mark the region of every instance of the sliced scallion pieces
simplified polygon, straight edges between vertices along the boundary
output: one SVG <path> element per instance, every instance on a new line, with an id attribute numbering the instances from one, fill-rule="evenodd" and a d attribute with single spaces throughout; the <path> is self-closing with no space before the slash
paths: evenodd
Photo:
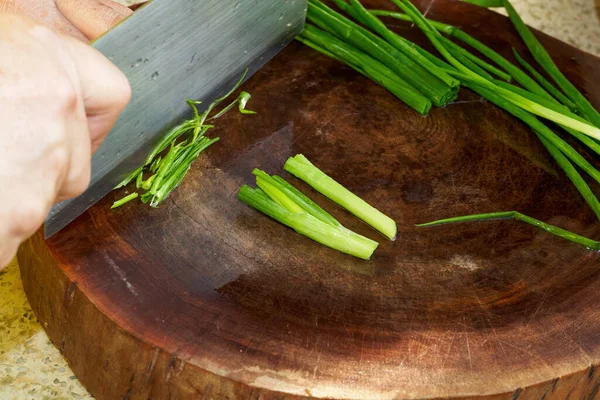
<path id="1" fill-rule="evenodd" d="M 111 209 L 114 209 L 119 207 L 135 199 L 139 196 L 137 192 L 135 192 L 130 194 L 115 202 L 114 203 L 111 207 Z"/>
<path id="2" fill-rule="evenodd" d="M 188 100 L 188 104 L 192 109 L 194 117 L 170 129 L 156 145 L 142 166 L 133 172 L 120 183 L 115 189 L 123 187 L 135 180 L 136 189 L 146 192 L 141 195 L 141 201 L 157 208 L 181 183 L 189 171 L 192 164 L 204 150 L 219 140 L 219 138 L 210 139 L 204 135 L 214 126 L 204 124 L 212 110 L 222 101 L 232 94 L 241 84 L 248 71 L 247 69 L 233 88 L 225 95 L 217 99 L 201 114 L 198 110 L 199 101 Z M 246 92 L 241 92 L 239 96 L 211 119 L 213 120 L 220 117 L 237 105 L 240 113 L 245 114 L 254 114 L 254 111 L 246 110 L 246 106 L 251 96 Z M 116 202 L 113 209 L 138 197 L 138 192 L 131 194 Z M 144 181 L 144 172 L 148 172 L 152 175 Z M 158 156 L 166 151 L 162 157 Z"/>
<path id="3" fill-rule="evenodd" d="M 418 227 L 430 227 L 440 225 L 467 222 L 512 219 L 518 220 L 537 227 L 546 231 L 554 235 L 578 244 L 592 250 L 600 250 L 600 242 L 592 240 L 555 226 L 549 224 L 515 211 L 509 211 L 507 212 L 500 212 L 477 214 L 472 215 L 449 218 L 416 225 Z"/>
<path id="4" fill-rule="evenodd" d="M 377 242 L 351 231 L 344 227 L 332 217 L 297 190 L 288 190 L 292 186 L 287 183 L 283 184 L 283 178 L 273 178 L 261 170 L 255 170 L 254 173 L 257 177 L 258 189 L 254 189 L 244 184 L 238 191 L 239 199 L 281 223 L 293 229 L 297 232 L 319 243 L 347 254 L 363 259 L 368 260 L 378 246 Z"/>
<path id="5" fill-rule="evenodd" d="M 391 240 L 395 239 L 397 231 L 396 223 L 389 217 L 382 213 L 354 194 L 330 177 L 314 165 L 303 155 L 299 154 L 294 157 L 290 157 L 285 164 L 284 169 L 308 184 L 323 195 L 344 208 Z"/>

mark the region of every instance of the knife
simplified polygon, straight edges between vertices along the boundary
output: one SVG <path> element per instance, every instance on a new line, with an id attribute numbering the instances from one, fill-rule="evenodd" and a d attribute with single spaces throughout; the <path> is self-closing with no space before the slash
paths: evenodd
<path id="1" fill-rule="evenodd" d="M 131 16 L 94 42 L 93 46 L 119 67 L 128 78 L 132 88 L 132 99 L 101 146 L 92 157 L 90 186 L 81 196 L 59 203 L 52 208 L 45 222 L 45 237 L 49 238 L 74 220 L 108 193 L 129 174 L 143 164 L 144 160 L 169 127 L 190 116 L 187 99 L 201 100 L 204 106 L 226 93 L 248 68 L 247 79 L 279 52 L 303 29 L 306 15 L 307 0 L 153 0 L 139 9 Z"/>

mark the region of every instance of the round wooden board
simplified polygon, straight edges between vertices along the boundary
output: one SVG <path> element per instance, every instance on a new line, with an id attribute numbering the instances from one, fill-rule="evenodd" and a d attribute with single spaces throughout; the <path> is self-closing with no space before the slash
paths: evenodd
<path id="1" fill-rule="evenodd" d="M 506 221 L 417 229 L 413 224 L 468 213 L 517 210 L 593 238 L 600 238 L 600 226 L 570 183 L 557 169 L 528 127 L 463 88 L 459 101 L 422 118 L 385 91 L 350 69 L 294 42 L 243 86 L 254 96 L 249 106 L 259 114 L 247 117 L 232 113 L 219 120 L 215 132 L 222 140 L 200 158 L 183 184 L 158 210 L 132 203 L 112 212 L 109 205 L 125 192 L 112 193 L 48 242 L 36 235 L 20 249 L 19 259 L 27 295 L 38 317 L 83 383 L 97 399 L 287 399 L 308 397 L 342 399 L 484 398 L 489 399 L 596 399 L 600 385 L 599 255 L 518 222 Z M 243 204 L 236 196 L 240 184 L 253 182 L 253 167 L 282 175 L 327 209 L 346 226 L 382 243 L 369 263 L 316 244 Z M 287 158 L 301 152 L 337 180 L 399 222 L 396 242 L 388 241 L 281 169 Z M 506 17 L 451 0 L 417 2 L 429 17 L 458 25 L 510 58 L 512 45 L 527 53 Z M 562 71 L 600 105 L 600 60 L 540 34 Z M 398 32 L 424 45 L 425 39 L 408 24 L 396 23 Z M 389 8 L 387 1 L 364 1 L 368 6 Z"/>

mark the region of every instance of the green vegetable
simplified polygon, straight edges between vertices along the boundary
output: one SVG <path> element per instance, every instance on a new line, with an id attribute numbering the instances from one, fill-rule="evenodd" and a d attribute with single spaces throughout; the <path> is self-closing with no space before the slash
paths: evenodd
<path id="1" fill-rule="evenodd" d="M 568 98 L 560 91 L 551 84 L 546 78 L 531 66 L 527 61 L 523 59 L 515 48 L 513 48 L 513 53 L 518 62 L 545 88 L 547 92 L 551 94 L 552 96 L 570 109 L 575 111 L 577 108 L 573 102 Z"/>
<path id="2" fill-rule="evenodd" d="M 187 100 L 193 112 L 193 118 L 186 121 L 170 129 L 156 145 L 145 161 L 143 165 L 126 177 L 115 189 L 123 187 L 135 180 L 137 189 L 141 189 L 145 191 L 141 196 L 141 201 L 155 208 L 161 203 L 174 191 L 183 180 L 189 171 L 192 164 L 206 148 L 217 142 L 219 138 L 210 139 L 205 136 L 208 131 L 213 128 L 213 125 L 204 125 L 210 113 L 219 103 L 227 98 L 239 87 L 247 73 L 247 69 L 232 90 L 210 104 L 206 111 L 200 113 L 197 106 L 202 103 L 199 101 Z M 251 96 L 246 92 L 241 92 L 239 96 L 210 120 L 218 118 L 237 105 L 241 114 L 254 114 L 254 111 L 246 110 L 247 103 Z M 149 171 L 151 175 L 145 182 L 143 176 L 144 171 Z M 163 157 L 158 155 L 166 151 Z M 183 136 L 186 139 L 180 140 Z"/>
<path id="3" fill-rule="evenodd" d="M 452 77 L 425 57 L 416 49 L 414 44 L 387 28 L 385 24 L 363 7 L 359 1 L 355 0 L 350 0 L 351 5 L 344 0 L 334 0 L 337 6 L 349 14 L 358 21 L 366 26 L 378 34 L 394 47 L 412 59 L 415 63 L 419 65 L 450 87 L 455 88 L 459 87 L 459 81 Z"/>
<path id="4" fill-rule="evenodd" d="M 247 101 L 248 102 L 252 96 L 248 92 L 242 91 L 237 99 L 230 104 L 214 116 L 209 119 L 211 120 L 216 119 L 220 117 L 226 113 L 238 104 L 238 109 L 241 114 L 248 115 L 256 114 L 256 111 L 246 110 Z"/>
<path id="5" fill-rule="evenodd" d="M 526 111 L 516 106 L 496 93 L 488 89 L 475 84 L 467 83 L 467 86 L 479 94 L 529 125 L 539 136 L 544 138 L 548 141 L 541 141 L 546 145 L 549 142 L 573 160 L 577 160 L 585 168 L 587 161 L 563 140 L 559 138 L 556 134 L 542 123 L 534 116 Z M 600 204 L 589 188 L 589 187 L 569 163 L 564 163 L 562 157 L 557 157 L 554 151 L 546 146 L 555 159 L 563 169 L 568 168 L 564 171 L 590 206 L 600 220 Z M 596 170 L 592 166 L 588 171 Z"/>
<path id="6" fill-rule="evenodd" d="M 333 225 L 315 217 L 285 194 L 267 181 L 263 181 L 261 186 L 269 188 L 267 193 L 262 189 L 253 189 L 244 184 L 239 190 L 238 196 L 241 200 L 272 218 L 319 243 L 347 254 L 363 259 L 368 260 L 378 246 L 377 242 L 355 233 L 339 225 Z"/>
<path id="7" fill-rule="evenodd" d="M 289 158 L 285 164 L 284 169 L 305 182 L 331 200 L 344 208 L 393 241 L 396 237 L 397 229 L 396 224 L 393 220 L 376 209 L 354 194 L 327 175 L 315 166 L 303 155 L 299 154 L 294 157 Z"/>
<path id="8" fill-rule="evenodd" d="M 503 7 L 503 1 L 501 0 L 462 0 L 462 1 L 482 7 L 489 8 L 498 8 Z"/>
<path id="9" fill-rule="evenodd" d="M 501 67 L 517 82 L 530 91 L 542 95 L 549 95 L 539 84 L 520 69 L 498 53 L 470 35 L 458 28 L 454 26 L 435 21 L 428 19 L 429 23 L 439 31 L 449 35 L 469 45 L 493 61 Z M 369 10 L 373 15 L 389 17 L 409 22 L 413 21 L 411 17 L 406 14 L 382 10 Z"/>
<path id="10" fill-rule="evenodd" d="M 557 236 L 583 246 L 592 250 L 600 250 L 600 242 L 589 239 L 571 232 L 538 220 L 518 212 L 514 211 L 500 212 L 478 214 L 444 219 L 417 225 L 419 227 L 428 227 L 447 224 L 466 222 L 494 220 L 513 219 L 524 222 L 537 227 Z"/>
<path id="11" fill-rule="evenodd" d="M 554 63 L 551 57 L 535 36 L 522 20 L 512 5 L 509 0 L 504 0 L 504 6 L 508 13 L 509 17 L 533 56 L 540 65 L 552 78 L 567 96 L 577 107 L 582 115 L 590 122 L 597 127 L 600 127 L 600 114 L 566 77 L 562 73 Z"/>
<path id="12" fill-rule="evenodd" d="M 452 54 L 442 43 L 441 34 L 426 20 L 415 6 L 407 0 L 391 0 L 412 18 L 415 23 L 426 35 L 437 49 L 458 71 L 451 73 L 462 81 L 467 81 L 478 85 L 499 93 L 500 95 L 514 104 L 532 113 L 573 129 L 600 140 L 600 129 L 596 127 L 572 118 L 564 114 L 555 111 L 521 96 L 511 91 L 501 88 L 473 71 L 458 60 L 455 56 L 457 53 Z"/>
<path id="13" fill-rule="evenodd" d="M 276 175 L 270 176 L 266 173 L 258 169 L 254 169 L 253 173 L 257 178 L 257 183 L 259 179 L 261 179 L 277 189 L 293 202 L 298 205 L 304 210 L 320 220 L 333 226 L 341 226 L 341 224 L 333 217 L 314 202 L 282 178 Z"/>
<path id="14" fill-rule="evenodd" d="M 300 35 L 305 40 L 325 49 L 339 59 L 350 65 L 363 71 L 376 82 L 388 90 L 405 103 L 418 112 L 424 115 L 428 113 L 432 104 L 430 100 L 403 81 L 391 70 L 381 63 L 373 58 L 349 45 L 330 34 L 308 23 Z"/>
<path id="15" fill-rule="evenodd" d="M 309 0 L 307 18 L 314 24 L 343 41 L 377 60 L 391 70 L 415 90 L 423 94 L 437 106 L 442 106 L 456 98 L 457 89 L 448 86 L 413 61 L 403 53 L 382 39 L 316 0 Z"/>
<path id="16" fill-rule="evenodd" d="M 137 198 L 138 197 L 138 193 L 136 192 L 134 192 L 113 203 L 111 209 L 114 209 L 119 207 Z"/>

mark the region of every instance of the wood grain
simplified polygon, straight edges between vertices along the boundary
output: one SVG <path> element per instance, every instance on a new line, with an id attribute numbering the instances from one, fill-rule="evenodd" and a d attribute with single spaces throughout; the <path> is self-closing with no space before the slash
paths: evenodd
<path id="1" fill-rule="evenodd" d="M 465 89 L 458 101 L 423 118 L 354 71 L 294 42 L 244 85 L 258 114 L 249 118 L 231 113 L 219 121 L 215 132 L 222 140 L 199 160 L 182 186 L 158 210 L 131 204 L 112 212 L 109 207 L 123 192 L 111 194 L 47 243 L 37 234 L 20 249 L 19 261 L 27 295 L 38 317 L 83 384 L 97 399 L 290 399 L 310 397 L 340 399 L 597 399 L 600 391 L 600 292 L 599 255 L 533 228 L 510 221 L 418 229 L 413 224 L 466 213 L 517 210 L 592 238 L 600 238 L 600 225 L 527 127 Z M 382 242 L 371 262 L 364 262 L 316 244 L 239 202 L 235 194 L 240 184 L 253 182 L 250 170 L 255 167 L 281 174 L 328 210 L 347 227 Z M 301 152 L 342 183 L 398 221 L 398 239 L 391 243 L 281 170 L 287 157 Z M 439 0 L 416 2 L 432 18 L 457 25 L 511 59 L 511 45 L 526 51 L 507 18 L 457 1 Z M 539 33 L 560 68 L 596 105 L 600 104 L 600 60 Z M 408 24 L 392 23 L 398 33 L 424 45 L 425 39 Z M 390 8 L 386 1 L 364 1 L 369 7 Z"/>

